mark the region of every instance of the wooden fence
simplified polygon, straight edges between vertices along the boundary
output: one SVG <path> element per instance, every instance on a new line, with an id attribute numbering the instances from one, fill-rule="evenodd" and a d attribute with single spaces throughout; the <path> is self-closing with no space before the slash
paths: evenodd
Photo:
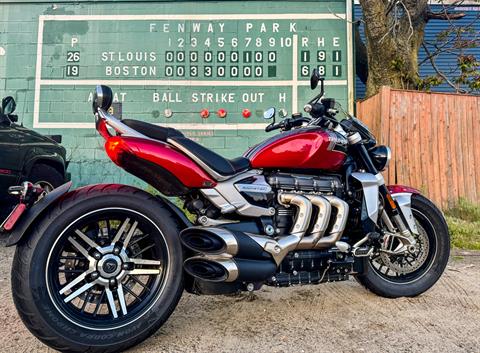
<path id="1" fill-rule="evenodd" d="M 464 198 L 474 203 L 480 203 L 480 97 L 454 94 L 430 93 L 396 90 L 384 86 L 379 94 L 363 101 L 357 102 L 357 116 L 371 128 L 379 141 L 391 147 L 393 155 L 390 167 L 384 174 L 388 183 L 410 185 L 422 191 L 438 205 L 445 209 L 458 201 L 459 198 Z"/>

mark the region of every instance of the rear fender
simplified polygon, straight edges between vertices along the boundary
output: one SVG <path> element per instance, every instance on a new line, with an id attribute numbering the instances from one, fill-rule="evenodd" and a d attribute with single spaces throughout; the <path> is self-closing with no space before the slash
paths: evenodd
<path id="1" fill-rule="evenodd" d="M 30 227 L 36 220 L 47 208 L 53 204 L 70 190 L 72 182 L 67 182 L 46 195 L 41 200 L 36 203 L 21 216 L 14 228 L 10 233 L 7 242 L 6 246 L 12 246 L 17 244 L 22 238 L 26 233 Z"/>
<path id="2" fill-rule="evenodd" d="M 72 182 L 68 182 L 50 192 L 43 198 L 24 213 L 9 235 L 6 246 L 11 246 L 15 245 L 23 239 L 28 232 L 28 231 L 47 209 L 52 206 L 65 197 L 70 197 L 79 192 L 84 188 L 77 189 L 69 192 Z M 193 226 L 192 224 L 181 210 L 174 203 L 163 197 L 157 196 L 157 200 L 167 207 L 176 218 L 178 221 L 182 229 Z M 97 187 L 103 187 L 106 185 L 97 185 Z"/>
<path id="3" fill-rule="evenodd" d="M 389 185 L 387 187 L 392 197 L 397 203 L 399 206 L 404 218 L 407 223 L 410 230 L 413 234 L 418 234 L 418 231 L 411 207 L 411 199 L 412 195 L 416 194 L 420 194 L 420 191 L 411 187 L 400 185 Z"/>

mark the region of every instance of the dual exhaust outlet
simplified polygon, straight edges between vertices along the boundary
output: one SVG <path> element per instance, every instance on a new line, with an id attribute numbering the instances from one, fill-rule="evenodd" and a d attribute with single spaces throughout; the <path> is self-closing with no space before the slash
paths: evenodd
<path id="1" fill-rule="evenodd" d="M 239 231 L 230 231 L 225 229 L 212 227 L 192 227 L 184 230 L 180 233 L 181 239 L 185 247 L 201 254 L 187 259 L 184 263 L 184 269 L 191 275 L 200 279 L 213 282 L 232 282 L 236 281 L 253 282 L 263 281 L 269 278 L 276 272 L 277 266 L 270 254 L 261 247 L 251 236 Z"/>
<path id="2" fill-rule="evenodd" d="M 191 227 L 184 230 L 180 233 L 181 241 L 185 247 L 199 254 L 184 261 L 184 268 L 187 273 L 202 280 L 213 282 L 262 282 L 273 276 L 276 272 L 278 266 L 289 252 L 298 249 L 322 249 L 331 247 L 341 238 L 348 218 L 348 204 L 335 196 L 304 195 L 289 193 L 281 193 L 279 197 L 279 202 L 287 206 L 294 206 L 298 208 L 295 220 L 289 235 L 282 236 L 275 238 L 261 235 L 229 230 L 218 227 Z M 312 217 L 314 206 L 318 211 L 312 224 Z M 331 220 L 333 214 L 332 209 L 336 209 L 335 219 Z M 325 236 L 328 228 L 330 232 Z"/>

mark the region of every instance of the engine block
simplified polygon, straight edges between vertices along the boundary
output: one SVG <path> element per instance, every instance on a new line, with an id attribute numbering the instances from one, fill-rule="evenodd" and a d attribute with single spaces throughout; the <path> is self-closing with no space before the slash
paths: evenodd
<path id="1" fill-rule="evenodd" d="M 288 191 L 311 192 L 327 193 L 336 194 L 342 190 L 342 181 L 340 177 L 335 175 L 329 175 L 315 176 L 295 174 L 276 173 L 271 175 L 267 178 L 267 182 L 271 185 L 273 189 Z"/>
<path id="2" fill-rule="evenodd" d="M 283 287 L 287 286 L 307 284 L 315 284 L 327 282 L 331 282 L 348 280 L 350 274 L 354 273 L 354 258 L 343 253 L 332 251 L 294 251 L 287 255 L 280 265 L 277 273 L 267 284 L 273 286 Z"/>

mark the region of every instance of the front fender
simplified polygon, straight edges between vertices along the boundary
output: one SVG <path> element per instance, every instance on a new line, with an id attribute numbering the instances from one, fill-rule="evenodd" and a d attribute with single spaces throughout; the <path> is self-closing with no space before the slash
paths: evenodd
<path id="1" fill-rule="evenodd" d="M 412 187 L 401 185 L 388 185 L 387 188 L 392 196 L 393 194 L 404 193 L 416 194 L 420 194 L 422 193 L 418 190 Z"/>
<path id="2" fill-rule="evenodd" d="M 49 206 L 53 204 L 61 197 L 68 192 L 71 187 L 72 182 L 67 182 L 46 195 L 23 214 L 11 232 L 8 238 L 6 246 L 11 246 L 15 245 L 19 242 L 30 227 L 35 221 Z"/>
<path id="3" fill-rule="evenodd" d="M 414 188 L 406 186 L 400 185 L 389 185 L 387 187 L 392 197 L 397 203 L 399 206 L 404 218 L 407 223 L 410 230 L 413 234 L 419 234 L 418 231 L 411 207 L 411 197 L 416 194 L 420 194 L 420 191 Z"/>

